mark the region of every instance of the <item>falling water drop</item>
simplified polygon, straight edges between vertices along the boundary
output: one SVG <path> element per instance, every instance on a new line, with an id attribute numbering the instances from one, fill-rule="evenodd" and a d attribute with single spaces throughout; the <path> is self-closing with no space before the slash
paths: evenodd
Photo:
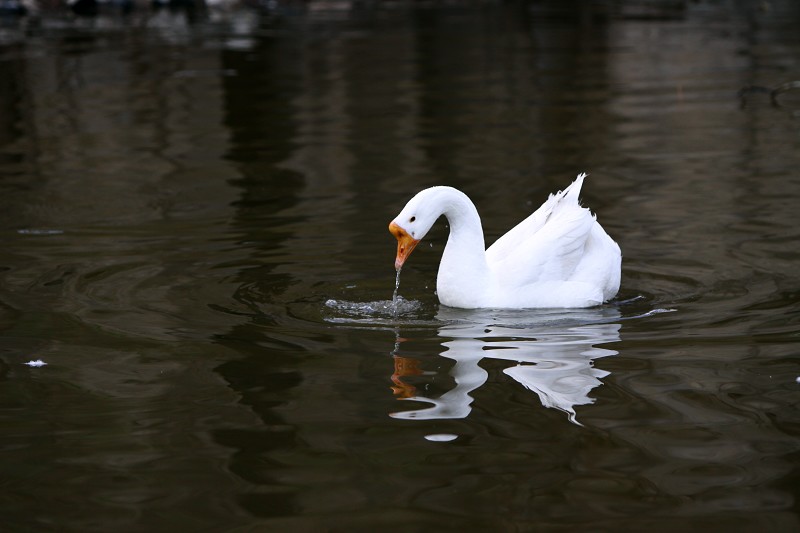
<path id="1" fill-rule="evenodd" d="M 401 269 L 397 269 L 396 275 L 396 279 L 395 288 L 393 294 L 392 302 L 393 318 L 397 318 L 398 310 L 398 292 L 400 281 L 400 277 Z"/>

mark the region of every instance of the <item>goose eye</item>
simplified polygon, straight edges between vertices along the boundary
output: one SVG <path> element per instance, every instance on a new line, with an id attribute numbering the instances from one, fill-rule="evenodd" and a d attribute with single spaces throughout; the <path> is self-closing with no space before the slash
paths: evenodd
<path id="1" fill-rule="evenodd" d="M 417 217 L 413 216 L 409 219 L 410 220 L 408 221 L 413 223 L 416 219 L 416 218 Z"/>

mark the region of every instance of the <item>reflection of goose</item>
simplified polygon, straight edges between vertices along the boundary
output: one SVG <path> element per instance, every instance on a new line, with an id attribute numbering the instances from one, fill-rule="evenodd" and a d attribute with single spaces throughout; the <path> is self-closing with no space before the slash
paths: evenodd
<path id="1" fill-rule="evenodd" d="M 450 225 L 450 234 L 442 256 L 437 279 L 437 293 L 441 304 L 463 308 L 576 308 L 596 306 L 614 297 L 619 289 L 621 256 L 619 247 L 607 234 L 587 209 L 579 206 L 578 199 L 585 174 L 581 174 L 568 188 L 553 195 L 536 211 L 500 238 L 489 248 L 485 249 L 481 220 L 474 205 L 464 193 L 450 187 L 433 187 L 422 191 L 412 198 L 388 227 L 398 240 L 395 267 L 399 270 L 411 252 L 440 216 L 445 215 Z"/>
<path id="2" fill-rule="evenodd" d="M 437 317 L 447 323 L 439 329 L 439 336 L 451 339 L 441 343 L 446 349 L 440 355 L 455 361 L 450 373 L 456 383 L 455 387 L 437 398 L 429 398 L 418 394 L 401 398 L 432 404 L 425 408 L 394 413 L 390 416 L 406 419 L 450 419 L 465 418 L 471 411 L 471 393 L 486 381 L 488 373 L 478 365 L 483 358 L 506 360 L 518 364 L 503 370 L 506 374 L 537 394 L 545 407 L 557 408 L 566 412 L 572 422 L 577 423 L 574 407 L 594 403 L 588 395 L 592 389 L 602 384 L 600 379 L 609 373 L 593 367 L 593 359 L 615 355 L 616 351 L 596 347 L 596 345 L 618 341 L 620 324 L 613 322 L 621 317 L 616 309 L 610 308 L 563 312 L 514 312 L 490 311 L 466 312 L 453 309 L 441 308 Z"/>

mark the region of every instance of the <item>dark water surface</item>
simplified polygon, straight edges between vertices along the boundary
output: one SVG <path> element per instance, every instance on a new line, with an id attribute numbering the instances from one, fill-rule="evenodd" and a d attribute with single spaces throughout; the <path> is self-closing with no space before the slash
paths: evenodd
<path id="1" fill-rule="evenodd" d="M 788 91 L 773 105 L 767 92 L 749 86 L 770 87 L 800 79 L 800 5 L 785 2 L 541 3 L 515 6 L 326 8 L 211 11 L 191 19 L 181 11 L 102 16 L 91 21 L 54 16 L 0 23 L 0 513 L 3 531 L 797 531 L 800 527 L 800 95 Z M 386 226 L 409 198 L 424 186 L 449 183 L 475 199 L 490 242 L 583 170 L 590 172 L 582 198 L 624 250 L 622 290 L 616 303 L 581 311 L 463 311 L 439 307 L 434 293 L 436 269 L 447 232 L 442 223 L 416 251 L 402 273 L 398 314 L 392 311 L 395 243 Z"/>

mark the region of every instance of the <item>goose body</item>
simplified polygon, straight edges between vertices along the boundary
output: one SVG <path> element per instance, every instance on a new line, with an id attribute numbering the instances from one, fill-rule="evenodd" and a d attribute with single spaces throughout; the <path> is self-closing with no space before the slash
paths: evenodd
<path id="1" fill-rule="evenodd" d="M 441 260 L 437 278 L 437 296 L 443 305 L 462 308 L 566 308 L 595 306 L 613 298 L 619 290 L 621 269 L 621 254 L 619 246 L 603 229 L 588 209 L 581 207 L 578 200 L 585 174 L 581 174 L 565 189 L 549 196 L 542 206 L 486 249 L 480 217 L 472 201 L 462 192 L 451 187 L 438 186 L 425 189 L 413 197 L 388 227 L 399 241 L 395 265 L 399 271 L 411 252 L 440 216 L 444 215 L 449 222 L 450 232 Z"/>

